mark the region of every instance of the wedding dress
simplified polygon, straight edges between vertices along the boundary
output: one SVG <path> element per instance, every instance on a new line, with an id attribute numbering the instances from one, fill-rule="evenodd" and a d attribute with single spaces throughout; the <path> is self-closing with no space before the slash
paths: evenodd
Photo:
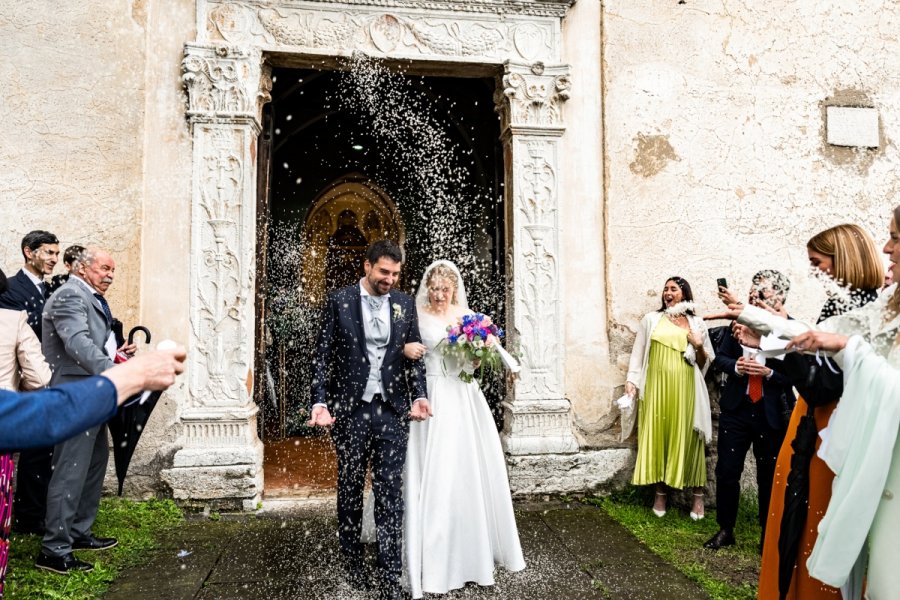
<path id="1" fill-rule="evenodd" d="M 459 361 L 443 355 L 437 346 L 445 337 L 448 324 L 420 310 L 419 321 L 423 342 L 429 349 L 425 359 L 429 400 L 434 416 L 424 422 L 412 422 L 404 475 L 405 525 L 404 540 L 411 595 L 420 599 L 424 593 L 445 593 L 471 582 L 481 585 L 492 585 L 495 564 L 514 572 L 525 568 L 513 511 L 504 456 L 491 413 L 477 382 L 466 383 L 457 377 L 463 366 Z"/>

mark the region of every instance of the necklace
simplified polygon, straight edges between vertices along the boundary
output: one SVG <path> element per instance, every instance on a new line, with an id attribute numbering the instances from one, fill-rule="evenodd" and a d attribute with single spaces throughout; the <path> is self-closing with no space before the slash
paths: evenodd
<path id="1" fill-rule="evenodd" d="M 672 323 L 677 326 L 684 329 L 683 324 L 686 324 L 687 320 L 684 315 L 674 315 L 666 314 L 667 319 Z"/>

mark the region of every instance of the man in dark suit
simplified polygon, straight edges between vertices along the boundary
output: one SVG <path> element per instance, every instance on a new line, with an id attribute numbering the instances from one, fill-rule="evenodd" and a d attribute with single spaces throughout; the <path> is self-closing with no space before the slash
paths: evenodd
<path id="1" fill-rule="evenodd" d="M 426 395 L 425 370 L 423 360 L 407 360 L 402 353 L 407 342 L 421 342 L 414 299 L 392 288 L 399 276 L 402 260 L 401 248 L 383 239 L 368 247 L 364 264 L 365 276 L 356 284 L 332 292 L 327 299 L 317 345 L 310 425 L 331 426 L 338 462 L 338 503 L 339 541 L 349 582 L 356 589 L 368 588 L 363 569 L 364 548 L 361 540 L 364 483 L 368 465 L 372 463 L 380 591 L 383 598 L 401 598 L 400 587 L 403 515 L 402 474 L 406 456 L 410 419 L 423 420 L 432 414 Z"/>
<path id="2" fill-rule="evenodd" d="M 117 349 L 111 338 L 113 317 L 104 295 L 114 280 L 115 262 L 109 253 L 99 248 L 87 248 L 67 282 L 50 297 L 44 309 L 42 348 L 52 370 L 51 386 L 79 380 L 104 372 L 113 366 L 113 357 Z M 56 445 L 54 450 L 52 475 L 48 489 L 45 528 L 41 551 L 35 564 L 39 568 L 63 574 L 72 571 L 90 571 L 93 566 L 74 557 L 72 550 L 100 550 L 116 546 L 115 538 L 96 538 L 91 530 L 98 509 L 109 453 L 105 422 Z M 118 348 L 127 354 L 134 354 L 134 345 Z"/>
<path id="3" fill-rule="evenodd" d="M 727 381 L 721 394 L 716 473 L 717 519 L 720 530 L 703 545 L 714 550 L 735 544 L 734 532 L 737 516 L 740 491 L 740 481 L 747 453 L 752 445 L 756 463 L 759 506 L 758 518 L 762 529 L 760 547 L 764 536 L 776 460 L 785 435 L 789 416 L 795 402 L 791 384 L 785 377 L 765 364 L 765 360 L 755 355 L 757 351 L 741 347 L 728 328 L 716 352 L 714 363 L 718 369 L 727 375 Z M 789 280 L 777 270 L 763 270 L 754 275 L 749 297 L 750 303 L 767 307 L 785 316 L 784 304 L 790 285 Z M 720 297 L 727 302 L 736 302 L 727 290 L 720 289 Z"/>
<path id="4" fill-rule="evenodd" d="M 25 263 L 22 269 L 12 278 L 8 280 L 8 288 L 0 297 L 0 308 L 27 312 L 29 324 L 40 341 L 42 333 L 41 319 L 48 288 L 45 278 L 51 274 L 59 258 L 59 243 L 56 236 L 47 231 L 37 230 L 28 233 L 22 240 L 21 249 Z M 17 477 L 13 513 L 13 530 L 20 533 L 43 533 L 47 489 L 51 472 L 52 447 L 22 450 L 17 465 Z"/>

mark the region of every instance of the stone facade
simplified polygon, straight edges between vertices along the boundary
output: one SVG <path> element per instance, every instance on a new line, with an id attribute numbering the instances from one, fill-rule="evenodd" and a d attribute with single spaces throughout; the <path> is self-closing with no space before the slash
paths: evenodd
<path id="1" fill-rule="evenodd" d="M 157 338 L 184 340 L 190 347 L 189 371 L 160 404 L 142 441 L 127 488 L 132 495 L 169 494 L 185 502 L 256 506 L 264 486 L 252 395 L 256 234 L 256 143 L 272 65 L 329 65 L 355 51 L 418 64 L 443 75 L 494 74 L 504 153 L 509 325 L 525 355 L 525 370 L 510 390 L 503 436 L 513 488 L 519 494 L 585 491 L 615 484 L 630 467 L 633 451 L 617 442 L 614 398 L 620 391 L 637 320 L 656 305 L 664 278 L 677 273 L 691 281 L 703 309 L 716 308 L 714 280 L 725 276 L 739 292 L 757 268 L 782 268 L 795 282 L 788 305 L 797 316 L 812 318 L 823 295 L 805 275 L 804 241 L 817 230 L 848 220 L 860 222 L 881 240 L 888 208 L 896 202 L 898 150 L 891 141 L 900 124 L 896 29 L 900 6 L 870 0 L 847 8 L 835 0 L 808 5 L 784 0 L 751 9 L 742 3 L 563 0 L 359 0 L 333 3 L 308 0 L 100 0 L 89 7 L 11 4 L 0 9 L 0 111 L 9 141 L 0 152 L 0 210 L 7 217 L 0 245 L 1 266 L 10 273 L 19 268 L 18 240 L 30 228 L 51 228 L 66 244 L 87 241 L 108 246 L 120 262 L 111 305 L 126 325 L 145 324 Z M 880 144 L 876 149 L 828 146 L 824 118 L 828 106 L 865 106 L 878 111 Z"/>

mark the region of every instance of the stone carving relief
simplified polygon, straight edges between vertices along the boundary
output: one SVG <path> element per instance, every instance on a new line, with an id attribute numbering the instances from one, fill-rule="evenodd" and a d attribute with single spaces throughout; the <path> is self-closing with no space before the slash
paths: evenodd
<path id="1" fill-rule="evenodd" d="M 263 66 L 261 52 L 223 46 L 187 46 L 182 64 L 183 73 L 182 78 L 188 94 L 188 116 L 195 120 L 200 117 L 229 119 L 238 116 L 254 117 L 258 122 L 262 105 L 271 100 L 271 70 Z"/>
<path id="2" fill-rule="evenodd" d="M 208 400 L 224 405 L 241 403 L 241 382 L 237 374 L 246 372 L 243 326 L 244 312 L 248 290 L 243 288 L 242 261 L 239 252 L 241 245 L 241 211 L 244 170 L 244 162 L 241 157 L 243 132 L 229 128 L 204 127 L 197 141 L 203 140 L 206 146 L 201 163 L 199 211 L 194 212 L 200 219 L 201 253 L 196 286 L 197 300 L 191 321 L 198 358 L 205 366 L 205 373 L 192 373 L 192 397 L 204 403 Z"/>
<path id="3" fill-rule="evenodd" d="M 501 130 L 511 127 L 562 127 L 561 105 L 569 98 L 571 85 L 567 67 L 548 67 L 539 61 L 529 66 L 506 62 L 495 95 L 495 102 L 501 115 Z"/>
<path id="4" fill-rule="evenodd" d="M 512 56 L 525 61 L 544 60 L 558 60 L 558 19 L 520 21 L 515 19 L 499 20 L 495 17 L 475 19 L 454 15 L 426 14 L 404 11 L 366 13 L 323 6 L 301 7 L 296 3 L 274 6 L 245 3 L 209 3 L 208 32 L 212 39 L 219 38 L 233 44 L 275 45 L 326 51 L 343 55 L 356 51 L 379 55 L 455 58 L 477 57 L 498 62 Z"/>
<path id="5" fill-rule="evenodd" d="M 252 299 L 253 262 L 254 248 L 246 242 L 252 235 L 254 203 L 244 196 L 252 191 L 252 164 L 248 163 L 249 150 L 258 132 L 260 106 L 268 100 L 271 87 L 271 71 L 262 65 L 261 52 L 250 49 L 188 44 L 183 62 L 183 81 L 187 91 L 188 115 L 193 126 L 194 152 L 194 204 L 192 210 L 194 245 L 192 272 L 193 301 L 191 314 L 192 342 L 192 360 L 198 368 L 191 369 L 190 394 L 192 406 L 244 406 L 248 401 L 245 381 L 252 355 L 252 336 L 248 334 L 252 327 L 253 311 L 248 309 L 248 299 Z"/>
<path id="6" fill-rule="evenodd" d="M 514 187 L 515 253 L 516 327 L 524 346 L 524 360 L 528 368 L 516 387 L 517 398 L 561 398 L 562 390 L 558 368 L 561 353 L 559 306 L 559 282 L 556 239 L 557 211 L 554 141 L 546 139 L 534 139 L 516 143 L 514 173 Z"/>

